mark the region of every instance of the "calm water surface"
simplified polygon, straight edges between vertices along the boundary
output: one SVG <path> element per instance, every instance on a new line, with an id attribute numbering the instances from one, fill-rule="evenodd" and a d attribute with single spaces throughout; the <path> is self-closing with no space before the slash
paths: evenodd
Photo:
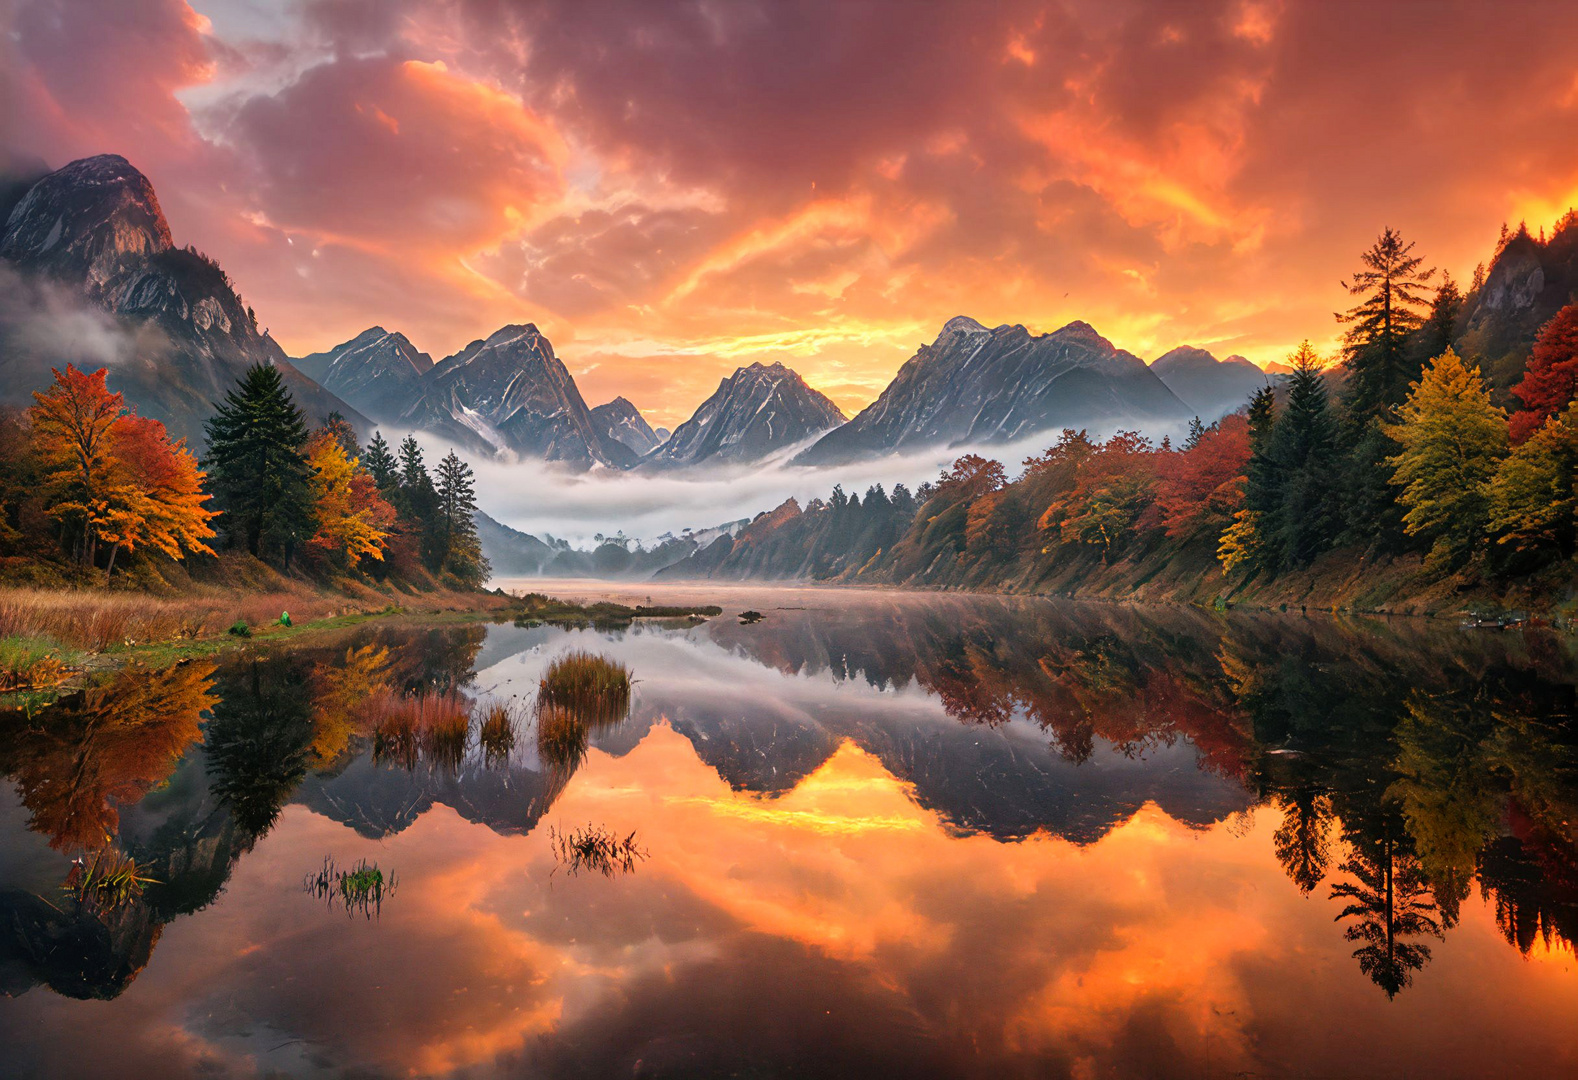
<path id="1" fill-rule="evenodd" d="M 122 674 L 50 706 L 0 714 L 0 1074 L 17 1077 L 502 1076 L 1570 1077 L 1578 1074 L 1578 661 L 1572 639 L 1555 635 L 966 597 L 638 586 L 626 596 L 715 598 L 766 619 L 616 630 L 491 626 L 372 626 L 312 645 Z M 529 707 L 547 663 L 575 647 L 624 662 L 637 680 L 628 719 L 584 731 L 585 744 L 539 743 Z M 125 903 L 81 901 L 62 887 L 76 855 L 108 849 L 137 860 L 150 883 Z M 395 884 L 379 905 L 350 905 L 303 887 L 326 861 L 375 863 Z M 638 849 L 628 865 L 574 866 L 556 841 L 591 827 Z M 479 737 L 480 717 L 491 702 L 514 703 L 520 718 L 513 747 Z M 463 743 L 409 737 L 422 723 L 476 712 Z"/>

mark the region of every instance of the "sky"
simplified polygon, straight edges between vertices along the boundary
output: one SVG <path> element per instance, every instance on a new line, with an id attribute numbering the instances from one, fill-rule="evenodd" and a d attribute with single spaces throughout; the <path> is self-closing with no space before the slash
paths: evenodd
<path id="1" fill-rule="evenodd" d="M 738 365 L 783 360 L 851 414 L 876 396 L 907 357 L 955 314 L 1047 332 L 1078 318 L 1147 360 L 1184 342 L 1269 364 L 1305 338 L 1332 349 L 1344 278 L 1382 227 L 1398 227 L 1431 262 L 1465 279 L 1492 248 L 1503 220 L 1547 227 L 1578 198 L 1578 5 L 1302 0 L 814 3 L 462 0 L 0 0 L 0 148 L 11 161 L 122 153 L 152 179 L 177 240 L 216 256 L 271 334 L 294 356 L 330 347 L 374 324 L 401 331 L 437 359 L 509 322 L 534 322 L 549 336 L 591 405 L 625 394 L 656 424 L 677 425 Z"/>

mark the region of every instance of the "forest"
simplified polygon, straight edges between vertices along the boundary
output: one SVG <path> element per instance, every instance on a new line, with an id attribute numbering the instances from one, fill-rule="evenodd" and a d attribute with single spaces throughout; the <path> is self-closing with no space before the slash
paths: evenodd
<path id="1" fill-rule="evenodd" d="M 1486 287 L 1482 265 L 1466 297 L 1451 276 L 1431 269 L 1398 232 L 1387 228 L 1362 257 L 1347 286 L 1355 305 L 1336 316 L 1344 328 L 1340 355 L 1322 358 L 1306 340 L 1288 359 L 1289 369 L 1237 410 L 1208 426 L 1196 419 L 1180 444 L 1122 431 L 1102 441 L 1069 429 L 1011 478 L 1001 461 L 968 453 L 915 493 L 870 489 L 863 500 L 838 491 L 803 508 L 792 500 L 672 571 L 677 576 L 778 577 L 1038 592 L 1179 595 L 1198 602 L 1229 602 L 1248 593 L 1296 604 L 1303 594 L 1346 597 L 1348 607 L 1376 608 L 1406 589 L 1554 599 L 1569 577 L 1578 520 L 1578 416 L 1578 303 L 1568 302 L 1526 344 L 1463 327 L 1465 304 Z M 1578 218 L 1569 213 L 1557 228 L 1561 238 L 1578 237 Z M 1523 228 L 1504 234 L 1498 255 L 1513 243 L 1533 243 Z M 1317 589 L 1321 572 L 1344 583 L 1346 593 Z"/>
<path id="2" fill-rule="evenodd" d="M 476 496 L 473 470 L 451 450 L 430 472 L 414 437 L 392 449 L 377 431 L 363 448 L 350 424 L 336 414 L 311 429 L 273 366 L 254 364 L 206 422 L 206 444 L 201 459 L 157 420 L 138 415 L 121 394 L 107 389 L 105 368 L 89 373 L 68 364 L 28 410 L 8 410 L 0 418 L 0 578 L 12 583 L 45 586 L 105 584 L 167 592 L 195 581 L 225 583 L 252 561 L 323 585 L 343 579 L 411 589 L 476 588 L 489 576 L 475 527 Z"/>

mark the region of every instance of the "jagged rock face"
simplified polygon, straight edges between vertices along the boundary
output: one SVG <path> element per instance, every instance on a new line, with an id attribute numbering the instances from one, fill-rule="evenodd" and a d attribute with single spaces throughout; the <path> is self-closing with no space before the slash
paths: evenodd
<path id="1" fill-rule="evenodd" d="M 141 262 L 175 246 L 150 182 L 121 156 L 105 155 L 75 161 L 35 182 L 8 217 L 0 250 L 0 257 L 75 283 L 84 283 L 92 295 L 115 289 L 125 273 L 134 272 Z"/>
<path id="2" fill-rule="evenodd" d="M 1532 343 L 1542 327 L 1564 306 L 1578 298 L 1578 218 L 1568 218 L 1548 239 L 1539 240 L 1520 230 L 1503 244 L 1488 269 L 1482 287 L 1469 295 L 1457 327 L 1456 349 L 1462 356 L 1481 363 L 1494 386 L 1504 390 L 1520 381 Z"/>
<path id="3" fill-rule="evenodd" d="M 646 460 L 660 466 L 686 466 L 703 462 L 742 463 L 758 461 L 778 451 L 805 441 L 845 422 L 844 414 L 827 398 L 807 385 L 797 373 L 779 363 L 767 365 L 757 363 L 738 370 L 720 383 L 719 389 Z"/>
<path id="4" fill-rule="evenodd" d="M 140 413 L 163 421 L 173 434 L 202 447 L 202 422 L 253 362 L 278 365 L 299 406 L 316 422 L 337 410 L 361 430 L 369 426 L 365 417 L 294 368 L 276 343 L 259 329 L 220 266 L 193 250 L 175 247 L 150 182 L 121 156 L 105 155 L 76 161 L 38 180 L 12 209 L 0 238 L 0 256 L 21 274 L 24 285 L 36 291 L 51 283 L 75 298 L 71 302 L 109 314 L 102 331 L 124 340 L 124 360 L 112 366 L 108 385 L 124 393 Z M 40 341 L 37 317 L 25 333 L 8 320 L 15 317 L 25 324 L 42 309 L 39 293 L 11 307 L 0 321 L 0 354 L 7 360 L 0 376 L 0 399 L 12 404 L 30 404 L 32 392 L 50 383 L 49 368 L 70 359 L 82 363 L 67 339 Z"/>
<path id="5" fill-rule="evenodd" d="M 1261 369 L 1240 355 L 1219 360 L 1208 351 L 1190 346 L 1179 346 L 1153 361 L 1150 368 L 1202 421 L 1208 424 L 1246 405 L 1251 395 L 1268 384 L 1267 377 Z"/>
<path id="6" fill-rule="evenodd" d="M 374 420 L 393 423 L 424 391 L 422 375 L 434 366 L 430 356 L 416 349 L 404 335 L 375 326 L 329 351 L 310 355 L 294 362 L 300 370 Z"/>
<path id="7" fill-rule="evenodd" d="M 469 445 L 509 450 L 524 455 L 585 466 L 628 467 L 636 458 L 628 448 L 600 431 L 565 365 L 554 354 L 551 344 L 533 324 L 506 326 L 484 340 L 475 341 L 433 367 L 423 378 L 424 395 L 400 417 L 408 425 L 451 436 Z"/>
<path id="8" fill-rule="evenodd" d="M 796 464 L 834 464 L 908 448 L 1009 442 L 1044 430 L 1185 422 L 1193 414 L 1140 359 L 1115 347 L 1084 322 L 1074 322 L 1050 334 L 1035 336 L 1019 325 L 988 328 L 961 315 L 948 321 L 934 342 L 921 348 L 902 368 L 877 401 L 794 459 Z"/>
<path id="9" fill-rule="evenodd" d="M 608 437 L 623 444 L 638 456 L 643 456 L 657 447 L 663 441 L 649 425 L 636 407 L 627 399 L 621 396 L 610 402 L 591 409 L 591 414 L 601 431 Z"/>

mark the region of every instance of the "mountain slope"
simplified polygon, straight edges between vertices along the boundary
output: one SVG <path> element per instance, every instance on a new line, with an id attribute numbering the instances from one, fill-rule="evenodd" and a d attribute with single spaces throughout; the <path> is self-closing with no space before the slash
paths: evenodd
<path id="1" fill-rule="evenodd" d="M 623 444 L 607 436 L 593 419 L 569 372 L 534 324 L 505 326 L 486 339 L 474 341 L 437 364 L 422 377 L 423 396 L 402 413 L 401 422 L 453 438 L 465 445 L 498 449 L 584 467 L 596 464 L 622 468 L 633 464 L 636 456 Z"/>
<path id="2" fill-rule="evenodd" d="M 623 444 L 638 456 L 645 455 L 658 446 L 662 441 L 638 410 L 628 399 L 621 396 L 610 402 L 592 408 L 590 412 L 600 431 L 607 437 Z"/>
<path id="3" fill-rule="evenodd" d="M 721 382 L 717 391 L 646 460 L 652 464 L 666 467 L 688 466 L 704 462 L 723 463 L 752 463 L 844 423 L 845 416 L 830 400 L 807 385 L 797 373 L 779 363 L 768 365 L 756 363 L 739 369 Z"/>
<path id="4" fill-rule="evenodd" d="M 1151 370 L 1204 422 L 1209 424 L 1245 405 L 1252 394 L 1269 383 L 1261 368 L 1239 355 L 1219 360 L 1208 351 L 1185 345 L 1171 350 L 1151 363 Z"/>
<path id="5" fill-rule="evenodd" d="M 141 413 L 161 420 L 176 435 L 202 446 L 202 422 L 252 363 L 277 365 L 297 402 L 314 422 L 337 410 L 363 432 L 370 426 L 365 417 L 296 369 L 276 343 L 259 329 L 219 265 L 191 248 L 176 248 L 150 181 L 119 155 L 103 155 L 76 161 L 39 179 L 14 206 L 0 234 L 0 260 L 16 273 L 0 292 L 0 398 L 9 404 L 31 404 L 31 392 L 50 383 L 49 367 L 73 362 L 85 367 L 109 365 L 111 388 L 124 392 Z"/>
<path id="6" fill-rule="evenodd" d="M 1486 274 L 1483 285 L 1468 296 L 1458 324 L 1457 350 L 1463 357 L 1478 359 L 1495 387 L 1504 391 L 1521 379 L 1537 331 L 1565 305 L 1578 300 L 1578 215 L 1568 214 L 1548 239 L 1535 239 L 1522 227 L 1500 245 Z"/>
<path id="7" fill-rule="evenodd" d="M 430 356 L 416 349 L 404 335 L 375 326 L 329 351 L 310 355 L 293 362 L 300 370 L 375 420 L 389 422 L 397 420 L 424 391 L 422 375 L 434 366 Z"/>
<path id="8" fill-rule="evenodd" d="M 1182 423 L 1193 414 L 1138 357 L 1115 348 L 1086 323 L 1076 321 L 1048 335 L 1032 335 L 1021 325 L 988 328 L 965 316 L 949 319 L 933 343 L 921 347 L 873 404 L 796 457 L 795 464 L 835 464 L 913 447 L 1000 443 L 1061 427 L 1098 428 L 1119 424 Z"/>

